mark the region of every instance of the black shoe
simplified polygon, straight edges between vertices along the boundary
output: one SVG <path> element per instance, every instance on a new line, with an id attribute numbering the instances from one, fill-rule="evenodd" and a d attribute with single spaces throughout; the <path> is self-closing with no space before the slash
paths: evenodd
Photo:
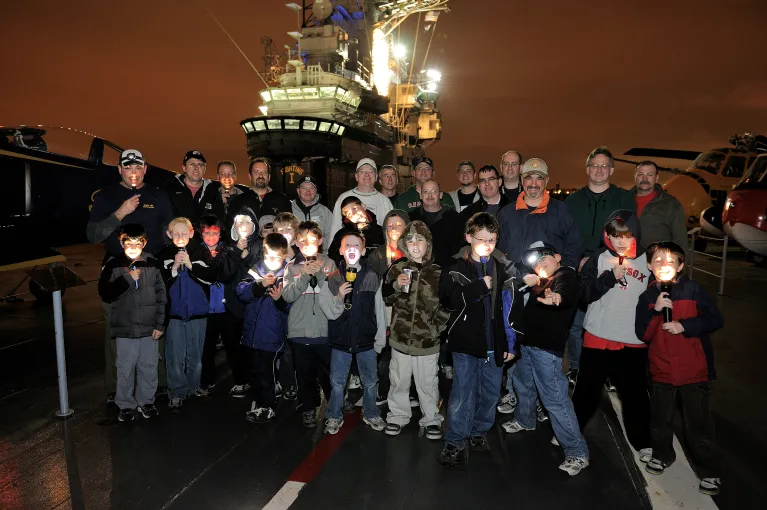
<path id="1" fill-rule="evenodd" d="M 304 427 L 309 428 L 317 428 L 317 423 L 316 410 L 306 411 L 306 412 L 302 413 L 302 422 Z"/>
<path id="2" fill-rule="evenodd" d="M 147 404 L 143 406 L 138 406 L 137 410 L 143 417 L 147 419 L 158 416 L 159 412 L 155 405 L 151 404 Z"/>
<path id="3" fill-rule="evenodd" d="M 425 434 L 428 439 L 433 440 L 437 440 L 442 439 L 443 435 L 440 425 L 433 424 L 425 427 Z"/>
<path id="4" fill-rule="evenodd" d="M 109 403 L 114 403 L 116 397 L 116 393 L 114 392 L 112 392 L 108 394 L 106 401 L 109 405 Z"/>
<path id="5" fill-rule="evenodd" d="M 130 409 L 121 409 L 118 415 L 118 420 L 121 422 L 128 422 L 133 421 L 135 417 L 134 412 L 134 410 Z"/>
<path id="6" fill-rule="evenodd" d="M 297 399 L 297 388 L 294 386 L 289 386 L 284 389 L 283 393 L 283 397 L 286 401 L 287 400 L 293 401 Z"/>
<path id="7" fill-rule="evenodd" d="M 699 491 L 704 494 L 711 496 L 714 496 L 719 494 L 721 486 L 721 478 L 703 478 L 700 482 L 699 487 Z"/>
<path id="8" fill-rule="evenodd" d="M 474 436 L 470 438 L 470 446 L 472 450 L 480 452 L 489 450 L 489 445 L 485 436 Z"/>
<path id="9" fill-rule="evenodd" d="M 247 420 L 253 423 L 267 423 L 273 421 L 275 417 L 275 412 L 270 408 L 260 407 L 256 407 L 255 401 L 251 407 L 250 411 L 246 412 L 246 420 Z"/>
<path id="10" fill-rule="evenodd" d="M 440 464 L 450 466 L 454 466 L 464 462 L 467 458 L 465 450 L 460 450 L 456 447 L 450 444 L 446 444 L 440 454 L 438 460 Z"/>
<path id="11" fill-rule="evenodd" d="M 346 399 L 344 400 L 343 409 L 343 413 L 345 414 L 349 414 L 355 412 L 355 405 L 348 400 Z"/>

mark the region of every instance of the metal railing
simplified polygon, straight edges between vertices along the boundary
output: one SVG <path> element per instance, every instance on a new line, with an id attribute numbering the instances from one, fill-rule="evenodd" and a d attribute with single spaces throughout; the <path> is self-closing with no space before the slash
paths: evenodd
<path id="1" fill-rule="evenodd" d="M 692 280 L 694 271 L 698 271 L 709 275 L 719 279 L 719 288 L 718 295 L 723 295 L 726 271 L 728 243 L 729 239 L 727 235 L 722 238 L 700 235 L 701 229 L 702 228 L 698 227 L 687 232 L 691 239 L 690 245 L 689 272 L 689 276 Z M 695 254 L 707 257 L 712 259 L 721 260 L 721 267 L 720 274 L 718 274 L 694 267 Z M 711 242 L 719 242 L 723 243 L 721 256 L 695 250 L 695 243 L 696 239 L 702 239 Z"/>

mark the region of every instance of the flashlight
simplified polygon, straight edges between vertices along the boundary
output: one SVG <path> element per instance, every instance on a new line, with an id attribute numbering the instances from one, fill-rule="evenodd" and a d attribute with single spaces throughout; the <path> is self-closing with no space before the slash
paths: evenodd
<path id="1" fill-rule="evenodd" d="M 624 287 L 628 286 L 627 285 L 627 281 L 624 274 L 622 278 L 617 280 L 617 283 Z M 625 257 L 624 255 L 619 255 L 618 258 L 618 265 L 622 266 L 624 261 Z"/>
<path id="2" fill-rule="evenodd" d="M 347 267 L 346 272 L 346 281 L 352 284 L 352 288 L 357 276 L 357 269 L 353 267 Z M 344 297 L 344 304 L 349 306 L 347 308 L 351 307 L 352 299 L 352 291 Z"/>

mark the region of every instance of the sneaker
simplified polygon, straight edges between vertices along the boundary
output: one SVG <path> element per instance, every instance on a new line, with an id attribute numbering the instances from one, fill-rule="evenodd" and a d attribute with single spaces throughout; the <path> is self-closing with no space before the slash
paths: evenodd
<path id="1" fill-rule="evenodd" d="M 271 408 L 261 407 L 256 407 L 256 403 L 253 402 L 250 410 L 246 414 L 246 420 L 256 424 L 267 423 L 273 421 L 275 417 L 275 412 Z"/>
<path id="2" fill-rule="evenodd" d="M 554 446 L 560 446 L 560 444 L 559 442 L 555 436 L 554 435 L 550 441 L 550 444 Z"/>
<path id="3" fill-rule="evenodd" d="M 355 406 L 347 399 L 344 400 L 343 409 L 343 413 L 345 414 L 349 414 L 354 412 L 355 410 Z"/>
<path id="4" fill-rule="evenodd" d="M 467 457 L 465 450 L 461 450 L 454 446 L 455 445 L 446 444 L 438 457 L 438 462 L 443 465 L 454 466 L 464 462 Z"/>
<path id="5" fill-rule="evenodd" d="M 169 394 L 169 390 L 167 386 L 158 386 L 158 387 L 155 394 L 156 397 L 167 397 Z"/>
<path id="6" fill-rule="evenodd" d="M 171 398 L 168 406 L 172 413 L 176 413 L 180 412 L 183 403 L 183 399 L 182 398 L 174 397 L 175 398 Z"/>
<path id="7" fill-rule="evenodd" d="M 304 427 L 309 428 L 317 428 L 317 421 L 316 410 L 306 411 L 306 412 L 302 413 L 302 423 Z"/>
<path id="8" fill-rule="evenodd" d="M 516 396 L 513 392 L 509 392 L 501 398 L 500 402 L 497 406 L 497 412 L 504 414 L 512 414 L 518 402 Z"/>
<path id="9" fill-rule="evenodd" d="M 190 395 L 198 398 L 206 398 L 210 397 L 210 395 L 209 391 L 201 387 L 194 390 Z"/>
<path id="10" fill-rule="evenodd" d="M 425 427 L 425 434 L 427 439 L 432 440 L 437 440 L 442 439 L 443 435 L 442 433 L 441 426 L 436 424 L 432 424 Z"/>
<path id="11" fill-rule="evenodd" d="M 359 389 L 361 386 L 360 377 L 356 375 L 351 375 L 349 380 L 348 389 Z"/>
<path id="12" fill-rule="evenodd" d="M 109 403 L 114 403 L 116 397 L 116 393 L 114 392 L 112 392 L 108 394 L 106 401 L 109 405 Z"/>
<path id="13" fill-rule="evenodd" d="M 147 419 L 158 416 L 159 413 L 158 410 L 154 404 L 145 404 L 147 405 L 137 407 L 138 412 L 145 418 Z"/>
<path id="14" fill-rule="evenodd" d="M 549 420 L 548 414 L 547 413 L 543 407 L 539 401 L 536 406 L 537 418 L 538 423 L 543 423 Z"/>
<path id="15" fill-rule="evenodd" d="M 121 409 L 118 415 L 118 420 L 121 422 L 129 422 L 134 420 L 134 411 L 131 409 Z"/>
<path id="16" fill-rule="evenodd" d="M 651 458 L 646 464 L 645 469 L 648 473 L 658 475 L 662 474 L 669 465 L 664 462 L 655 458 Z"/>
<path id="17" fill-rule="evenodd" d="M 721 483 L 721 478 L 704 478 L 700 481 L 699 488 L 699 492 L 711 496 L 718 495 L 720 491 Z"/>
<path id="18" fill-rule="evenodd" d="M 648 463 L 653 457 L 652 458 L 653 453 L 653 449 L 651 448 L 642 448 L 638 453 L 640 462 L 644 463 Z"/>
<path id="19" fill-rule="evenodd" d="M 379 406 L 387 403 L 387 396 L 383 396 L 379 394 L 376 397 L 376 405 L 378 405 Z"/>
<path id="20" fill-rule="evenodd" d="M 571 386 L 575 386 L 577 382 L 578 373 L 578 369 L 572 369 L 567 372 L 566 376 L 570 385 Z"/>
<path id="21" fill-rule="evenodd" d="M 363 422 L 371 427 L 374 431 L 382 431 L 386 428 L 387 424 L 380 416 L 372 418 L 368 418 L 365 416 L 363 416 Z"/>
<path id="22" fill-rule="evenodd" d="M 508 433 L 516 433 L 522 431 L 531 431 L 535 428 L 526 428 L 521 425 L 515 418 L 506 422 L 502 423 L 502 428 Z"/>
<path id="23" fill-rule="evenodd" d="M 571 476 L 575 476 L 581 471 L 589 465 L 589 460 L 585 458 L 577 457 L 567 457 L 563 463 L 559 467 L 559 469 L 567 473 Z"/>
<path id="24" fill-rule="evenodd" d="M 282 398 L 283 392 L 281 384 L 278 382 L 276 382 L 275 387 L 275 398 L 277 399 Z"/>
<path id="25" fill-rule="evenodd" d="M 471 450 L 480 452 L 489 450 L 489 445 L 487 440 L 485 436 L 473 436 L 469 439 Z"/>
<path id="26" fill-rule="evenodd" d="M 230 390 L 230 395 L 234 398 L 243 398 L 247 395 L 247 391 L 245 387 L 247 385 L 234 385 Z"/>
<path id="27" fill-rule="evenodd" d="M 419 401 L 417 397 L 411 396 L 409 400 L 411 409 L 412 408 L 416 408 L 420 406 Z"/>
<path id="28" fill-rule="evenodd" d="M 343 419 L 336 419 L 328 418 L 325 423 L 325 433 L 327 434 L 334 435 L 338 433 L 344 422 Z"/>
<path id="29" fill-rule="evenodd" d="M 609 392 L 615 392 L 617 389 L 614 385 L 608 377 L 604 385 L 606 391 Z"/>
<path id="30" fill-rule="evenodd" d="M 293 401 L 297 399 L 297 390 L 296 386 L 287 386 L 283 392 L 283 399 Z"/>
<path id="31" fill-rule="evenodd" d="M 215 389 L 216 385 L 215 383 L 211 383 L 213 384 L 209 384 L 205 389 L 210 393 Z"/>
<path id="32" fill-rule="evenodd" d="M 388 423 L 388 421 L 384 430 L 385 434 L 387 435 L 394 436 L 399 435 L 402 429 L 402 426 L 398 424 L 392 423 Z"/>

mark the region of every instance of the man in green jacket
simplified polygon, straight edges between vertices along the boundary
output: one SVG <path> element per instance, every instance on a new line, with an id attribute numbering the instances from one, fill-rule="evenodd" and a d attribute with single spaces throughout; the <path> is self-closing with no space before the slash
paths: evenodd
<path id="1" fill-rule="evenodd" d="M 410 213 L 417 209 L 421 206 L 421 201 L 420 194 L 423 183 L 434 178 L 434 174 L 433 161 L 427 157 L 418 157 L 413 160 L 413 169 L 412 173 L 415 178 L 415 183 L 404 192 L 398 195 L 393 208 L 400 209 Z M 443 205 L 455 209 L 457 208 L 449 194 L 443 194 L 441 201 Z"/>

